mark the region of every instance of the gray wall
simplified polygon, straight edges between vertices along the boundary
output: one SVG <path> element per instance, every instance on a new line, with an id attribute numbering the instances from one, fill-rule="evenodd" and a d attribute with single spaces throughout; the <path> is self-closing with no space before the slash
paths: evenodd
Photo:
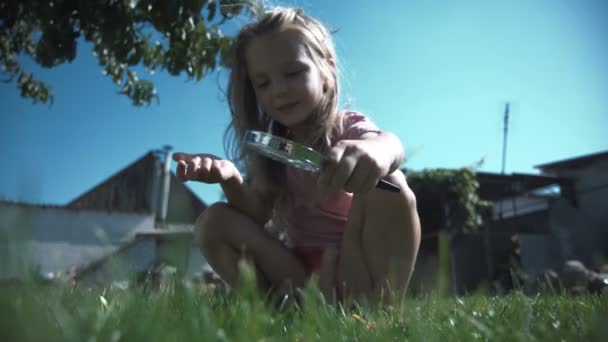
<path id="1" fill-rule="evenodd" d="M 602 261 L 600 255 L 608 252 L 608 159 L 596 161 L 592 164 L 582 168 L 562 171 L 556 174 L 561 177 L 570 177 L 576 179 L 575 189 L 578 207 L 573 207 L 567 200 L 561 199 L 554 201 L 551 206 L 551 218 L 552 233 L 557 237 L 561 250 L 560 261 L 577 258 L 589 266 Z"/>
<path id="2" fill-rule="evenodd" d="M 549 208 L 551 232 L 545 235 L 520 235 L 522 262 L 532 281 L 543 272 L 549 269 L 560 271 L 564 262 L 569 259 L 579 259 L 589 267 L 593 267 L 602 262 L 607 264 L 608 246 L 608 159 L 603 159 L 574 169 L 556 170 L 545 173 L 551 176 L 571 178 L 575 181 L 575 191 L 578 207 L 573 206 L 568 199 L 560 198 L 551 200 Z"/>
<path id="3" fill-rule="evenodd" d="M 125 242 L 131 240 L 136 231 L 154 229 L 154 218 L 148 214 L 115 213 L 65 209 L 57 207 L 47 207 L 25 206 L 4 203 L 0 203 L 0 279 L 24 276 L 29 268 L 38 269 L 41 274 L 63 271 L 73 266 L 90 262 L 114 251 Z"/>
<path id="4" fill-rule="evenodd" d="M 129 245 L 118 253 L 112 255 L 102 263 L 99 267 L 84 274 L 79 281 L 90 284 L 106 284 L 112 281 L 127 281 L 134 272 L 143 272 L 148 271 L 155 261 L 156 252 L 155 241 L 153 238 L 139 239 Z"/>
<path id="5" fill-rule="evenodd" d="M 189 256 L 188 266 L 187 270 L 187 274 L 194 275 L 202 272 L 203 268 L 207 265 L 207 262 L 196 245 L 192 245 L 190 249 Z"/>

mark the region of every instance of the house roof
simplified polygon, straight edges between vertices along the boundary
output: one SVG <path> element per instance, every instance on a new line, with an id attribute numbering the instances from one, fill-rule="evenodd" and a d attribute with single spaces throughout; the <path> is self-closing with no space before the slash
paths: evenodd
<path id="1" fill-rule="evenodd" d="M 0 206 L 15 207 L 23 208 L 24 209 L 28 208 L 45 209 L 65 209 L 65 207 L 61 205 L 42 203 L 29 203 L 10 200 L 0 200 Z"/>
<path id="2" fill-rule="evenodd" d="M 604 159 L 608 158 L 608 151 L 601 152 L 570 158 L 552 162 L 541 164 L 534 166 L 534 167 L 543 171 L 553 170 L 558 169 L 567 169 L 583 167 L 592 163 L 597 160 Z"/>
<path id="3" fill-rule="evenodd" d="M 481 199 L 492 201 L 516 196 L 528 193 L 534 190 L 553 185 L 566 185 L 569 181 L 563 178 L 526 174 L 518 173 L 506 174 L 483 172 L 475 172 L 479 186 L 478 193 Z"/>
<path id="4" fill-rule="evenodd" d="M 65 205 L 56 204 L 40 203 L 23 202 L 11 200 L 0 200 L 0 207 L 13 207 L 25 210 L 40 210 L 74 212 L 90 212 L 112 214 L 112 213 L 121 214 L 145 215 L 150 213 L 146 212 L 123 211 L 113 210 L 115 211 L 93 209 L 72 207 L 69 207 Z"/>
<path id="5" fill-rule="evenodd" d="M 154 165 L 157 161 L 157 158 L 152 151 L 142 157 L 71 201 L 66 206 L 70 208 L 85 209 L 91 209 L 111 211 L 146 212 L 150 212 L 152 207 L 150 201 L 149 190 L 154 169 Z"/>
<path id="6" fill-rule="evenodd" d="M 151 203 L 153 187 L 161 161 L 159 157 L 153 150 L 70 202 L 65 206 L 74 209 L 82 209 L 125 212 L 153 212 L 153 203 Z M 170 182 L 169 205 L 167 216 L 167 222 L 181 222 L 190 223 L 194 221 L 207 206 L 204 202 L 178 179 L 173 172 L 170 172 Z"/>

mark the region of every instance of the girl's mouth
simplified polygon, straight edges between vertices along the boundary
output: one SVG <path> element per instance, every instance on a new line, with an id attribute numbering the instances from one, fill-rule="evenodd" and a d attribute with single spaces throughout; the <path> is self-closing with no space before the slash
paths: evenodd
<path id="1" fill-rule="evenodd" d="M 278 107 L 277 108 L 278 111 L 282 111 L 289 110 L 296 106 L 298 104 L 295 102 L 293 103 L 286 104 Z"/>

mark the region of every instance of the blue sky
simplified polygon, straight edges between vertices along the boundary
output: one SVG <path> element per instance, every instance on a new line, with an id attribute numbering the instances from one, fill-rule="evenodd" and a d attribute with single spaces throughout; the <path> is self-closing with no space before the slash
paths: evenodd
<path id="1" fill-rule="evenodd" d="M 608 38 L 608 2 L 599 0 L 475 1 L 423 1 L 295 0 L 274 2 L 283 5 L 297 5 L 338 31 L 334 37 L 341 69 L 342 101 L 367 114 L 382 128 L 394 132 L 402 139 L 409 157 L 406 166 L 415 169 L 466 166 L 486 156 L 482 171 L 501 172 L 503 113 L 505 101 L 512 103 L 506 172 L 537 173 L 533 165 L 608 150 Z M 223 156 L 222 135 L 228 120 L 228 110 L 222 96 L 227 70 L 211 75 L 199 83 L 161 73 L 139 75 L 155 82 L 160 96 L 160 103 L 141 108 L 133 107 L 127 98 L 118 95 L 110 79 L 103 76 L 89 44 L 80 43 L 76 61 L 50 70 L 43 70 L 24 57 L 21 61 L 37 77 L 51 84 L 55 95 L 55 105 L 34 105 L 28 100 L 20 98 L 14 84 L 0 83 L 0 145 L 3 161 L 0 170 L 0 198 L 38 203 L 64 204 L 112 175 L 149 151 L 170 143 L 177 151 L 212 153 Z M 218 185 L 189 184 L 205 202 L 214 202 L 221 196 Z M 223 29 L 232 33 L 242 23 L 232 23 Z"/>

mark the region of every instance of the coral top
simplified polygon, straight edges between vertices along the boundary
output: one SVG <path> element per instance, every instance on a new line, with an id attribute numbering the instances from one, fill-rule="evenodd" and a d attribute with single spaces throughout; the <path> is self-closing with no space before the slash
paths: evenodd
<path id="1" fill-rule="evenodd" d="M 341 191 L 326 193 L 322 193 L 317 185 L 318 175 L 288 166 L 286 170 L 287 184 L 287 196 L 283 214 L 284 221 L 287 225 L 288 246 L 298 248 L 320 247 L 322 248 L 332 246 L 339 247 L 346 224 L 352 203 L 352 193 Z M 372 132 L 380 133 L 379 129 L 363 114 L 356 112 L 346 112 L 344 116 L 344 133 L 333 141 L 334 144 L 341 140 L 358 139 L 365 133 Z"/>

